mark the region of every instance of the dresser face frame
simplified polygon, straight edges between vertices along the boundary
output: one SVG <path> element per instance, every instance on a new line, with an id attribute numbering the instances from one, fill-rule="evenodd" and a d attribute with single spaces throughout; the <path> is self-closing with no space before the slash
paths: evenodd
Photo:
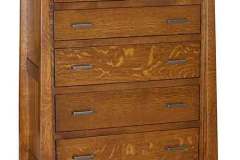
<path id="1" fill-rule="evenodd" d="M 53 8 L 61 9 L 59 5 L 54 6 L 53 1 L 51 0 L 42 0 L 33 4 L 33 1 L 29 0 L 21 0 L 21 11 L 20 64 L 20 121 L 20 160 L 56 160 L 55 145 L 55 138 L 59 138 L 55 134 L 55 125 L 54 92 L 62 92 L 62 89 L 54 90 L 53 67 L 54 52 L 53 31 Z M 216 81 L 216 60 L 215 37 L 215 0 L 202 0 L 201 3 L 201 57 L 201 73 L 199 79 L 193 79 L 193 83 L 200 83 L 200 129 L 199 160 L 217 160 L 217 116 Z M 36 158 L 28 149 L 32 147 L 38 156 Z M 175 82 L 171 81 L 166 82 L 159 85 L 161 86 L 166 86 Z M 33 134 L 38 138 L 34 140 L 30 138 Z M 32 119 L 31 114 L 36 114 L 35 119 Z M 30 26 L 36 26 L 35 30 Z M 61 44 L 61 42 L 55 44 L 56 46 Z M 94 135 L 94 133 L 89 132 L 90 135 Z M 34 123 L 36 119 L 39 123 Z M 105 89 L 100 87 L 99 89 L 103 90 Z M 33 104 L 35 107 L 31 108 Z M 112 86 L 106 86 L 107 88 Z M 119 86 L 123 88 L 125 86 Z"/>

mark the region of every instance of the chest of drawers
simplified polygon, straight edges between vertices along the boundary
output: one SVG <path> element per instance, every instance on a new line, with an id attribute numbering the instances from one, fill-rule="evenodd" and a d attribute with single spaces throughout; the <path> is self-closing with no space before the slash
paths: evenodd
<path id="1" fill-rule="evenodd" d="M 54 0 L 21 0 L 21 43 L 20 66 L 20 160 L 27 160 L 184 160 L 217 160 L 216 90 L 215 35 L 214 0 Z"/>

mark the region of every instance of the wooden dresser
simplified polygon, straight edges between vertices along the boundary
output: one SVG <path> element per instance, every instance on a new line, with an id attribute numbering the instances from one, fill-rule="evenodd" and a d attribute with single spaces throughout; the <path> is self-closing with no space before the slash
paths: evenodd
<path id="1" fill-rule="evenodd" d="M 215 46 L 215 29 L 214 0 L 54 0 L 21 0 L 21 22 L 20 87 L 20 160 L 217 160 L 216 89 Z"/>

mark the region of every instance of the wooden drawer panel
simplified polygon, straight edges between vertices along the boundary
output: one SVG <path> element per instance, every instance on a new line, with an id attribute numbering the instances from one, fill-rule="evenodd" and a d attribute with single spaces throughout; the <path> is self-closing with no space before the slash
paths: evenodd
<path id="1" fill-rule="evenodd" d="M 198 160 L 198 142 L 199 140 L 198 129 L 185 129 L 187 130 L 165 131 L 159 131 L 153 132 L 132 134 L 114 135 L 108 136 L 94 137 L 79 139 L 61 140 L 57 141 L 57 160 L 77 160 L 82 158 L 84 160 L 143 160 Z"/>
<path id="2" fill-rule="evenodd" d="M 158 6 L 185 5 L 192 5 L 201 4 L 201 0 L 103 0 L 105 1 L 99 0 L 55 0 L 55 2 L 64 2 L 62 3 L 55 3 L 54 6 L 54 10 L 65 10 L 84 9 L 89 9 L 114 8 L 141 7 L 151 7 Z M 73 3 L 67 3 L 69 2 L 75 2 Z"/>
<path id="3" fill-rule="evenodd" d="M 56 11 L 55 14 L 55 40 L 66 40 L 81 39 L 104 38 L 123 37 L 138 36 L 161 35 L 179 34 L 196 33 L 200 33 L 200 5 L 193 5 L 189 6 L 178 6 L 156 7 L 130 8 L 101 9 L 91 10 L 78 10 Z"/>
<path id="4" fill-rule="evenodd" d="M 61 95 L 56 95 L 56 128 L 57 132 L 78 130 L 93 129 L 116 127 L 151 124 L 185 121 L 198 120 L 199 118 L 199 86 L 186 86 L 184 87 L 154 88 L 127 90 L 119 90 L 100 92 L 93 92 L 77 94 Z"/>
<path id="5" fill-rule="evenodd" d="M 199 77 L 200 55 L 200 42 L 185 42 L 183 43 L 168 43 L 140 45 L 107 46 L 101 47 L 93 47 L 77 49 L 60 49 L 56 50 L 55 55 L 56 60 L 55 77 L 56 86 L 70 86 L 79 85 L 98 84 L 122 82 L 138 81 L 161 80 L 165 79 L 188 78 Z"/>

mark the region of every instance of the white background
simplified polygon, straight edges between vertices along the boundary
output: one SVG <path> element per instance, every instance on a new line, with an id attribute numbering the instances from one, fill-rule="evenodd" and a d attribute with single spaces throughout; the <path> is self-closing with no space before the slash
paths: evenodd
<path id="1" fill-rule="evenodd" d="M 218 90 L 218 117 L 219 139 L 219 160 L 239 160 L 240 158 L 240 111 L 240 6 L 240 1 L 234 0 L 216 0 L 217 43 Z M 19 45 L 19 0 L 1 0 L 0 11 L 0 160 L 18 160 L 18 95 Z"/>

